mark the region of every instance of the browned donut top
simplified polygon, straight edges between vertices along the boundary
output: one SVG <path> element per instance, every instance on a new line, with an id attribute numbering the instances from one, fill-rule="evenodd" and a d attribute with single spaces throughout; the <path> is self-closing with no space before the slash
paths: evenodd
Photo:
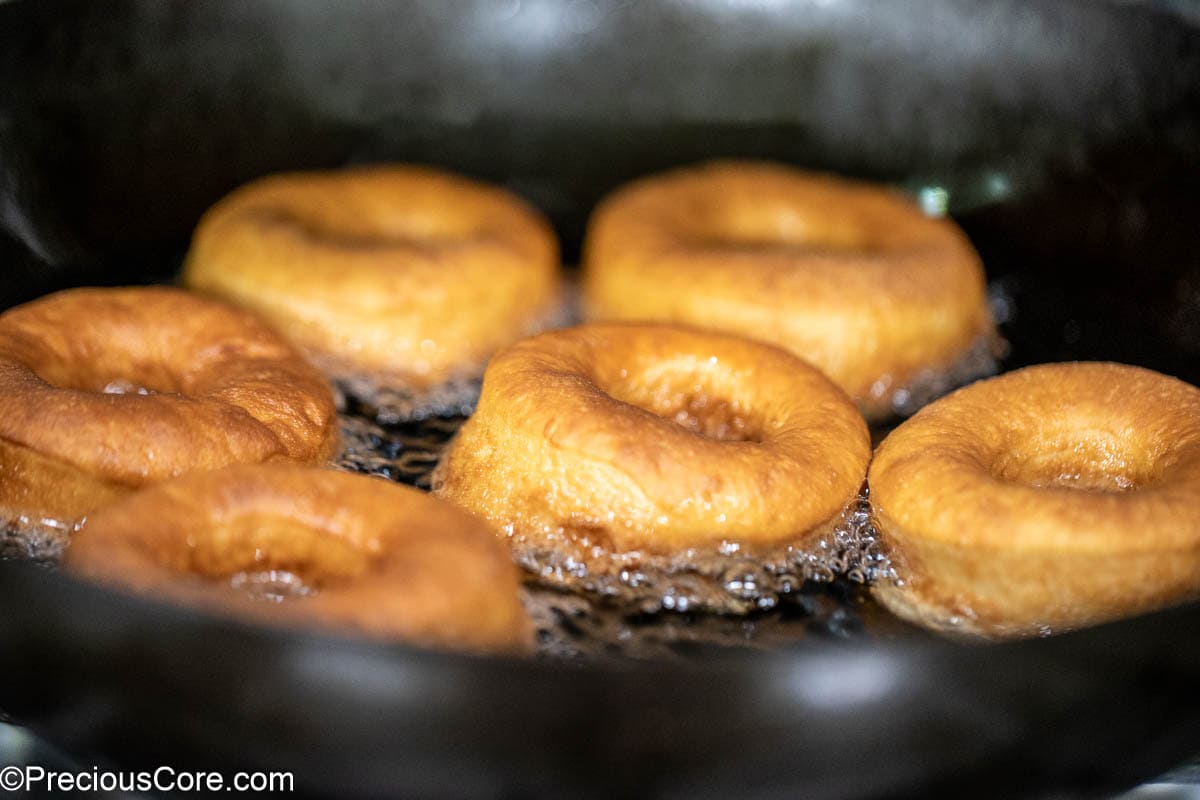
<path id="1" fill-rule="evenodd" d="M 340 270 L 320 260 L 320 252 L 336 252 L 342 257 L 341 270 L 354 273 L 360 259 L 388 252 L 407 254 L 414 259 L 404 265 L 409 269 L 439 270 L 438 257 L 469 248 L 490 247 L 526 262 L 552 261 L 557 256 L 555 241 L 540 215 L 514 195 L 500 188 L 428 167 L 412 165 L 383 165 L 341 170 L 289 173 L 267 176 L 239 188 L 207 212 L 198 231 L 199 244 L 216 248 L 232 246 L 221 237 L 256 237 L 259 249 L 267 243 L 282 253 L 299 246 L 313 252 L 316 264 L 309 280 L 336 281 Z"/>
<path id="2" fill-rule="evenodd" d="M 268 176 L 239 188 L 207 211 L 197 228 L 182 276 L 187 286 L 222 297 L 260 313 L 291 340 L 315 356 L 329 373 L 339 377 L 370 375 L 384 383 L 425 387 L 479 371 L 493 351 L 517 338 L 552 310 L 559 294 L 559 255 L 556 237 L 545 219 L 517 196 L 500 188 L 423 166 L 379 165 L 336 171 L 292 173 Z"/>
<path id="3" fill-rule="evenodd" d="M 902 387 L 924 372 L 949 370 L 972 345 L 993 332 L 982 265 L 966 236 L 950 220 L 928 218 L 910 199 L 885 187 L 761 162 L 715 162 L 675 170 L 629 183 L 603 200 L 590 219 L 583 257 L 583 306 L 589 319 L 673 321 L 746 336 L 777 344 L 817 366 L 876 417 L 889 414 L 888 389 Z"/>
<path id="4" fill-rule="evenodd" d="M 133 486 L 198 469 L 278 459 L 317 463 L 329 457 L 337 443 L 336 414 L 329 385 L 298 353 L 253 316 L 174 288 L 142 288 L 65 290 L 0 314 L 0 438 L 68 463 L 106 480 Z"/>
<path id="5" fill-rule="evenodd" d="M 497 355 L 488 366 L 477 411 L 461 430 L 438 472 L 438 492 L 505 527 L 520 518 L 538 518 L 526 527 L 567 524 L 605 530 L 617 549 L 664 552 L 723 540 L 764 543 L 799 540 L 842 512 L 861 486 L 871 452 L 867 426 L 847 396 L 812 366 L 776 347 L 740 338 L 668 325 L 595 323 L 527 338 Z"/>
<path id="6" fill-rule="evenodd" d="M 1112 363 L 1070 363 L 1033 366 L 969 386 L 927 407 L 891 433 L 877 451 L 869 476 L 873 505 L 901 535 L 990 549 L 1142 550 L 1200 543 L 1200 389 L 1150 370 Z"/>
<path id="7" fill-rule="evenodd" d="M 697 279 L 707 278 L 707 269 L 752 269 L 756 282 L 774 273 L 780 290 L 795 285 L 842 301 L 860 286 L 876 295 L 885 290 L 900 292 L 906 298 L 939 298 L 961 285 L 977 291 L 982 281 L 978 259 L 965 236 L 950 222 L 925 216 L 907 197 L 876 185 L 759 162 L 714 162 L 634 181 L 607 198 L 596 211 L 585 261 L 600 267 L 623 260 L 674 265 L 684 257 Z"/>

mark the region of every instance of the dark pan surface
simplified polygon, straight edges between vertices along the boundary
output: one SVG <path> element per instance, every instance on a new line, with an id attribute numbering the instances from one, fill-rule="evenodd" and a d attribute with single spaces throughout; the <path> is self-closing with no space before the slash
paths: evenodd
<path id="1" fill-rule="evenodd" d="M 603 193 L 633 176 L 711 156 L 761 156 L 893 182 L 933 200 L 943 197 L 978 246 L 1000 294 L 1011 366 L 1074 357 L 1136 362 L 1200 383 L 1200 35 L 1182 4 L 925 0 L 902 4 L 784 0 L 337 3 L 121 2 L 8 2 L 0 9 L 0 307 L 67 285 L 156 281 L 173 274 L 198 214 L 232 186 L 268 171 L 394 159 L 434 162 L 508 185 L 548 211 L 574 259 L 588 210 Z M 305 789 L 341 795 L 600 795 L 860 797 L 952 791 L 998 797 L 1104 792 L 1145 779 L 1200 749 L 1198 608 L 1190 607 L 1051 639 L 982 647 L 911 635 L 810 639 L 774 652 L 719 652 L 688 663 L 511 661 L 467 658 L 256 629 L 124 598 L 24 564 L 0 564 L 0 708 L 73 752 L 127 764 L 292 769 Z"/>
<path id="2" fill-rule="evenodd" d="M 694 667 L 637 662 L 596 666 L 468 658 L 253 629 L 171 608 L 154 607 L 53 575 L 10 564 L 0 566 L 2 706 L 77 753 L 98 752 L 127 764 L 294 770 L 301 786 L 335 795 L 482 796 L 755 796 L 800 797 L 927 796 L 934 788 L 969 790 L 971 796 L 1004 798 L 1053 790 L 1098 791 L 1136 782 L 1165 769 L 1200 742 L 1200 703 L 1193 686 L 1200 663 L 1200 615 L 1188 609 L 1045 640 L 982 648 L 937 641 L 810 642 L 801 650 L 716 659 Z"/>

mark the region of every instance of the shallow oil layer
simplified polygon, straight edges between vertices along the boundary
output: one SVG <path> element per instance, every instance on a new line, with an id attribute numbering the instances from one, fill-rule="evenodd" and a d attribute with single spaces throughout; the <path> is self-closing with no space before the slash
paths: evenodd
<path id="1" fill-rule="evenodd" d="M 431 387 L 416 390 L 385 385 L 370 375 L 342 376 L 335 381 L 340 408 L 390 426 L 430 419 L 470 415 L 477 401 L 481 387 L 481 375 L 468 374 Z M 910 416 L 926 404 L 954 389 L 980 378 L 996 374 L 1009 346 L 999 334 L 992 333 L 977 338 L 949 367 L 923 370 L 897 386 L 890 376 L 881 376 L 871 388 L 871 406 L 881 403 L 898 417 Z M 576 275 L 565 280 L 559 302 L 527 327 L 527 335 L 577 324 L 581 321 L 581 292 Z M 1013 303 L 1008 293 L 999 283 L 988 286 L 989 305 L 998 324 L 1006 321 Z M 680 424 L 690 423 L 685 414 Z"/>
<path id="2" fill-rule="evenodd" d="M 867 597 L 866 583 L 895 578 L 880 548 L 861 496 L 811 552 L 784 548 L 750 558 L 728 546 L 707 553 L 691 552 L 679 558 L 633 556 L 609 560 L 602 569 L 584 568 L 578 554 L 517 549 L 518 560 L 535 577 L 525 589 L 525 604 L 538 629 L 539 651 L 544 657 L 595 658 L 618 656 L 653 659 L 678 658 L 729 648 L 772 648 L 814 635 L 835 637 L 886 636 L 914 630 L 883 611 Z M 407 396 L 407 412 L 395 412 L 401 401 L 394 397 L 381 398 L 377 389 L 351 392 L 342 396 L 343 449 L 333 466 L 427 489 L 441 454 L 478 397 L 478 380 L 444 387 L 432 395 Z M 910 414 L 926 400 L 996 368 L 997 342 L 981 340 L 953 371 L 922 376 L 891 396 L 894 410 L 901 415 Z M 20 519 L 0 524 L 0 558 L 30 559 L 48 565 L 57 564 L 72 530 L 58 523 Z M 232 587 L 267 602 L 302 601 L 308 589 L 287 575 L 257 574 L 234 577 Z M 562 322 L 572 322 L 575 306 L 572 301 Z"/>
<path id="3" fill-rule="evenodd" d="M 511 541 L 516 559 L 540 585 L 585 593 L 642 613 L 703 611 L 732 614 L 769 610 L 807 581 L 829 582 L 839 577 L 855 583 L 865 583 L 888 574 L 890 566 L 878 547 L 864 497 L 859 497 L 813 548 L 781 547 L 749 557 L 734 543 L 707 550 L 694 549 L 672 556 L 637 553 L 612 554 L 579 539 L 565 537 L 554 550 L 531 545 L 519 540 Z M 344 455 L 338 460 L 338 467 L 428 488 L 433 468 L 461 420 L 432 420 L 427 423 L 385 427 L 366 419 L 343 417 Z"/>
<path id="4" fill-rule="evenodd" d="M 918 631 L 888 613 L 870 599 L 864 586 L 840 579 L 827 583 L 806 583 L 767 612 L 754 612 L 738 616 L 690 612 L 648 614 L 577 594 L 534 585 L 526 586 L 524 604 L 537 629 L 539 658 L 587 661 L 617 658 L 663 661 L 687 661 L 726 651 L 742 649 L 771 650 L 811 638 L 828 639 L 885 638 Z"/>
<path id="5" fill-rule="evenodd" d="M 341 414 L 342 451 L 333 465 L 343 470 L 381 477 L 428 490 L 431 476 L 444 449 L 464 420 L 463 416 L 431 418 L 427 420 L 385 427 L 365 417 Z"/>
<path id="6" fill-rule="evenodd" d="M 426 389 L 411 390 L 382 385 L 369 375 L 356 376 L 342 376 L 335 381 L 338 408 L 390 425 L 434 419 L 469 415 L 479 398 L 482 380 L 478 377 L 457 378 Z"/>
<path id="7" fill-rule="evenodd" d="M 0 520 L 0 560 L 27 560 L 46 565 L 56 565 L 62 556 L 74 527 L 66 523 L 50 519 L 32 519 L 22 516 L 6 520 Z"/>
<path id="8" fill-rule="evenodd" d="M 229 579 L 230 588 L 236 592 L 244 594 L 252 599 L 265 602 L 278 603 L 314 596 L 318 593 L 297 575 L 285 570 L 266 570 L 262 571 L 237 573 Z"/>
<path id="9" fill-rule="evenodd" d="M 484 364 L 478 364 L 461 375 L 437 385 L 421 389 L 414 389 L 382 383 L 372 375 L 342 375 L 335 382 L 339 408 L 386 425 L 390 425 L 471 414 L 478 399 L 481 387 Z M 523 335 L 530 335 L 575 324 L 579 321 L 579 288 L 573 283 L 565 283 L 556 302 L 527 325 Z"/>
<path id="10" fill-rule="evenodd" d="M 691 555 L 674 563 L 642 563 L 641 568 L 580 575 L 578 565 L 562 554 L 522 553 L 518 559 L 534 576 L 524 589 L 524 602 L 538 630 L 540 655 L 584 660 L 618 656 L 646 659 L 677 659 L 730 648 L 772 648 L 814 635 L 823 637 L 888 636 L 908 627 L 883 611 L 867 597 L 866 582 L 890 577 L 890 565 L 878 550 L 863 498 L 859 499 L 814 552 L 779 550 L 774 561 L 764 564 L 733 551 Z M 436 462 L 463 419 L 441 419 L 384 427 L 368 418 L 343 416 L 344 452 L 337 466 L 427 489 Z"/>
<path id="11" fill-rule="evenodd" d="M 900 417 L 910 416 L 927 404 L 955 389 L 978 379 L 995 375 L 999 370 L 1000 362 L 1007 350 L 1007 344 L 1001 337 L 988 335 L 977 338 L 972 344 L 949 368 L 937 370 L 924 370 L 899 387 L 893 387 L 883 378 L 872 387 L 872 395 L 879 397 L 889 397 L 891 412 Z"/>
<path id="12" fill-rule="evenodd" d="M 861 496 L 811 548 L 783 546 L 749 555 L 733 542 L 709 549 L 693 548 L 678 554 L 666 555 L 636 552 L 613 553 L 579 538 L 559 537 L 552 548 L 516 537 L 510 540 L 517 561 L 539 583 L 551 587 L 583 592 L 620 606 L 644 613 L 701 611 L 737 615 L 776 608 L 782 598 L 797 591 L 805 582 L 830 582 L 839 577 L 858 584 L 874 580 L 890 568 L 878 548 L 864 500 Z"/>

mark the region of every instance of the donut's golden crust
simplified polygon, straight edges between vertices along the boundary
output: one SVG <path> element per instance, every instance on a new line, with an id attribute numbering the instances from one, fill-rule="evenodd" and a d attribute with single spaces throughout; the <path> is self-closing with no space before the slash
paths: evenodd
<path id="1" fill-rule="evenodd" d="M 507 552 L 484 523 L 420 491 L 374 478 L 296 466 L 234 466 L 163 483 L 132 495 L 93 514 L 72 540 L 64 558 L 66 568 L 104 582 L 275 623 L 316 625 L 337 631 L 351 630 L 373 637 L 468 649 L 519 650 L 529 645 L 531 630 L 520 601 L 518 573 Z M 316 594 L 273 603 L 251 598 L 231 585 L 238 575 L 287 572 Z"/>
<path id="2" fill-rule="evenodd" d="M 859 403 L 869 417 L 888 416 L 892 392 L 924 372 L 949 370 L 982 337 L 994 337 L 982 266 L 968 240 L 951 221 L 931 219 L 900 195 L 878 187 L 762 163 L 721 162 L 679 170 L 631 183 L 602 202 L 589 224 L 584 250 L 584 309 L 589 319 L 675 321 L 756 338 L 784 347 L 820 368 Z"/>
<path id="3" fill-rule="evenodd" d="M 1141 368 L 1105 363 L 1071 363 L 1032 367 L 969 386 L 930 405 L 895 430 L 878 449 L 869 476 L 871 503 L 882 537 L 893 553 L 903 585 L 880 583 L 873 591 L 884 604 L 903 617 L 928 626 L 995 636 L 1032 635 L 1087 625 L 1156 608 L 1200 595 L 1200 389 Z"/>
<path id="4" fill-rule="evenodd" d="M 523 335 L 554 309 L 560 294 L 558 246 L 552 229 L 534 209 L 504 190 L 431 169 L 411 166 L 391 166 L 328 172 L 286 174 L 264 178 L 235 191 L 205 214 L 196 231 L 182 277 L 188 286 L 229 299 L 262 314 L 334 377 L 358 378 L 367 375 L 382 386 L 426 388 L 455 378 L 479 374 L 493 351 Z"/>
<path id="5" fill-rule="evenodd" d="M 859 491 L 870 455 L 869 435 L 863 419 L 846 396 L 815 369 L 780 349 L 736 337 L 662 325 L 592 324 L 529 338 L 499 353 L 488 366 L 477 411 L 461 429 L 435 475 L 436 491 L 511 535 L 550 546 L 563 536 L 583 536 L 612 551 L 666 553 L 731 541 L 753 547 L 795 542 L 823 533 Z"/>
<path id="6" fill-rule="evenodd" d="M 127 490 L 187 472 L 232 464 L 278 460 L 314 463 L 329 459 L 338 443 L 337 419 L 331 391 L 325 379 L 271 329 L 247 313 L 173 288 L 68 289 L 12 309 L 0 316 L 0 514 L 69 522 Z"/>

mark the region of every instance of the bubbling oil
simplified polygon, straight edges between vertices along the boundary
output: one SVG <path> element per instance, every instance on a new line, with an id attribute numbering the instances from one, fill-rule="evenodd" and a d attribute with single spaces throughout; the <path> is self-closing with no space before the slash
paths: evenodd
<path id="1" fill-rule="evenodd" d="M 332 464 L 341 470 L 385 478 L 426 490 L 430 489 L 430 479 L 443 451 L 464 420 L 463 416 L 430 419 L 386 428 L 369 419 L 343 414 L 340 418 L 342 435 L 342 451 Z"/>
<path id="2" fill-rule="evenodd" d="M 305 582 L 299 575 L 285 570 L 264 570 L 237 573 L 229 577 L 229 585 L 232 590 L 257 601 L 277 604 L 296 599 L 315 596 L 317 592 L 315 588 Z"/>
<path id="3" fill-rule="evenodd" d="M 891 375 L 883 375 L 869 388 L 872 401 L 886 401 L 892 413 L 898 417 L 908 417 L 932 401 L 963 385 L 998 373 L 1001 362 L 1009 352 L 1008 342 L 996 331 L 977 336 L 962 354 L 948 366 L 923 369 L 897 386 Z M 1012 315 L 1013 301 L 1008 291 L 999 282 L 988 285 L 988 300 L 993 318 L 998 325 L 1007 322 Z"/>
<path id="4" fill-rule="evenodd" d="M 381 384 L 374 376 L 364 375 L 338 377 L 335 383 L 337 407 L 374 419 L 382 424 L 391 425 L 448 417 L 465 416 L 470 414 L 478 400 L 481 387 L 481 379 L 477 377 L 465 377 L 455 378 L 425 389 L 404 389 Z"/>
<path id="5" fill-rule="evenodd" d="M 870 392 L 873 399 L 878 400 L 886 398 L 894 415 L 907 418 L 929 403 L 955 389 L 978 379 L 995 375 L 1008 348 L 1007 342 L 997 335 L 984 335 L 976 338 L 968 348 L 950 366 L 943 368 L 931 368 L 920 371 L 898 386 L 894 384 L 890 376 L 882 376 L 872 385 Z"/>
<path id="6" fill-rule="evenodd" d="M 839 579 L 829 583 L 807 583 L 785 597 L 773 610 L 736 616 L 688 612 L 648 614 L 608 603 L 601 599 L 533 584 L 524 588 L 524 606 L 537 631 L 537 657 L 549 660 L 588 661 L 615 659 L 685 662 L 699 661 L 714 654 L 740 650 L 768 651 L 809 639 L 847 639 L 921 634 L 872 602 L 864 586 Z"/>
<path id="7" fill-rule="evenodd" d="M 727 541 L 711 548 L 694 548 L 670 555 L 637 552 L 613 553 L 579 532 L 562 536 L 553 549 L 533 545 L 515 536 L 511 541 L 515 558 L 535 583 L 558 590 L 581 593 L 631 613 L 651 615 L 661 612 L 735 614 L 770 611 L 809 582 L 830 583 L 837 579 L 863 585 L 890 571 L 890 565 L 879 548 L 868 510 L 865 493 L 855 499 L 811 547 L 780 546 L 750 555 L 737 543 Z M 343 469 L 384 477 L 428 489 L 433 469 L 462 419 L 384 428 L 369 420 L 343 417 L 344 454 L 336 464 Z"/>
<path id="8" fill-rule="evenodd" d="M 2 514 L 0 518 L 0 560 L 22 560 L 52 566 L 59 562 L 72 534 L 77 528 L 76 524 L 49 518 L 37 518 L 16 514 Z"/>
<path id="9" fill-rule="evenodd" d="M 750 554 L 731 541 L 707 550 L 694 549 L 673 557 L 644 554 L 598 555 L 580 539 L 577 552 L 515 547 L 516 557 L 532 578 L 524 591 L 525 605 L 538 630 L 541 657 L 600 659 L 613 656 L 655 659 L 690 658 L 715 649 L 778 647 L 809 636 L 844 638 L 915 631 L 870 602 L 864 587 L 873 582 L 897 580 L 896 573 L 877 539 L 865 493 L 856 499 L 811 548 L 782 547 Z M 343 447 L 332 466 L 427 489 L 443 450 L 478 399 L 480 380 L 463 378 L 422 393 L 383 388 L 367 376 L 342 380 L 339 385 Z M 898 388 L 883 382 L 878 389 L 899 416 L 908 415 L 933 398 L 961 384 L 995 372 L 1005 349 L 1002 340 L 982 336 L 959 361 L 946 370 L 924 372 Z M 67 523 L 23 518 L 0 519 L 0 558 L 21 558 L 53 566 L 59 561 L 75 527 Z M 267 603 L 287 602 L 312 595 L 312 590 L 294 575 L 274 572 L 230 576 L 231 589 Z M 561 307 L 533 327 L 540 331 L 577 322 L 578 296 L 572 287 Z M 673 419 L 685 427 L 703 430 L 708 422 L 689 402 Z M 738 438 L 737 421 L 722 418 L 729 428 L 713 432 L 721 438 Z M 137 392 L 137 386 L 114 382 L 108 391 Z"/>
<path id="10" fill-rule="evenodd" d="M 550 570 L 560 581 L 533 576 L 523 590 L 523 602 L 538 631 L 538 658 L 588 660 L 615 658 L 687 661 L 730 649 L 770 649 L 808 638 L 844 638 L 891 635 L 910 628 L 877 607 L 867 596 L 866 583 L 888 573 L 888 561 L 880 555 L 861 496 L 811 552 L 782 550 L 763 563 L 729 543 L 708 553 L 693 552 L 671 562 L 622 563 L 614 573 L 582 570 L 563 556 L 525 554 L 534 569 Z M 426 489 L 441 453 L 463 421 L 461 417 L 382 426 L 368 417 L 342 414 L 343 449 L 332 466 Z M 59 562 L 75 527 L 50 520 L 13 519 L 0 526 L 0 558 L 31 560 L 52 568 Z M 302 602 L 316 591 L 295 573 L 268 570 L 242 573 L 222 579 L 231 591 L 269 605 Z"/>
<path id="11" fill-rule="evenodd" d="M 343 375 L 335 380 L 338 408 L 373 419 L 380 424 L 393 426 L 411 422 L 470 415 L 478 400 L 482 382 L 481 377 L 485 364 L 481 363 L 437 385 L 416 389 L 393 385 L 371 374 Z M 521 335 L 526 336 L 575 324 L 579 321 L 579 303 L 578 288 L 571 283 L 565 287 L 552 305 L 528 324 Z"/>
<path id="12" fill-rule="evenodd" d="M 840 577 L 855 583 L 868 583 L 890 567 L 878 547 L 863 496 L 858 497 L 810 547 L 782 545 L 748 554 L 738 542 L 723 542 L 713 548 L 690 548 L 678 553 L 615 552 L 580 535 L 553 536 L 554 547 L 532 543 L 510 531 L 510 540 L 517 562 L 540 584 L 568 591 L 577 591 L 644 614 L 664 612 L 700 612 L 737 615 L 777 608 L 782 599 L 808 582 L 829 583 Z"/>

